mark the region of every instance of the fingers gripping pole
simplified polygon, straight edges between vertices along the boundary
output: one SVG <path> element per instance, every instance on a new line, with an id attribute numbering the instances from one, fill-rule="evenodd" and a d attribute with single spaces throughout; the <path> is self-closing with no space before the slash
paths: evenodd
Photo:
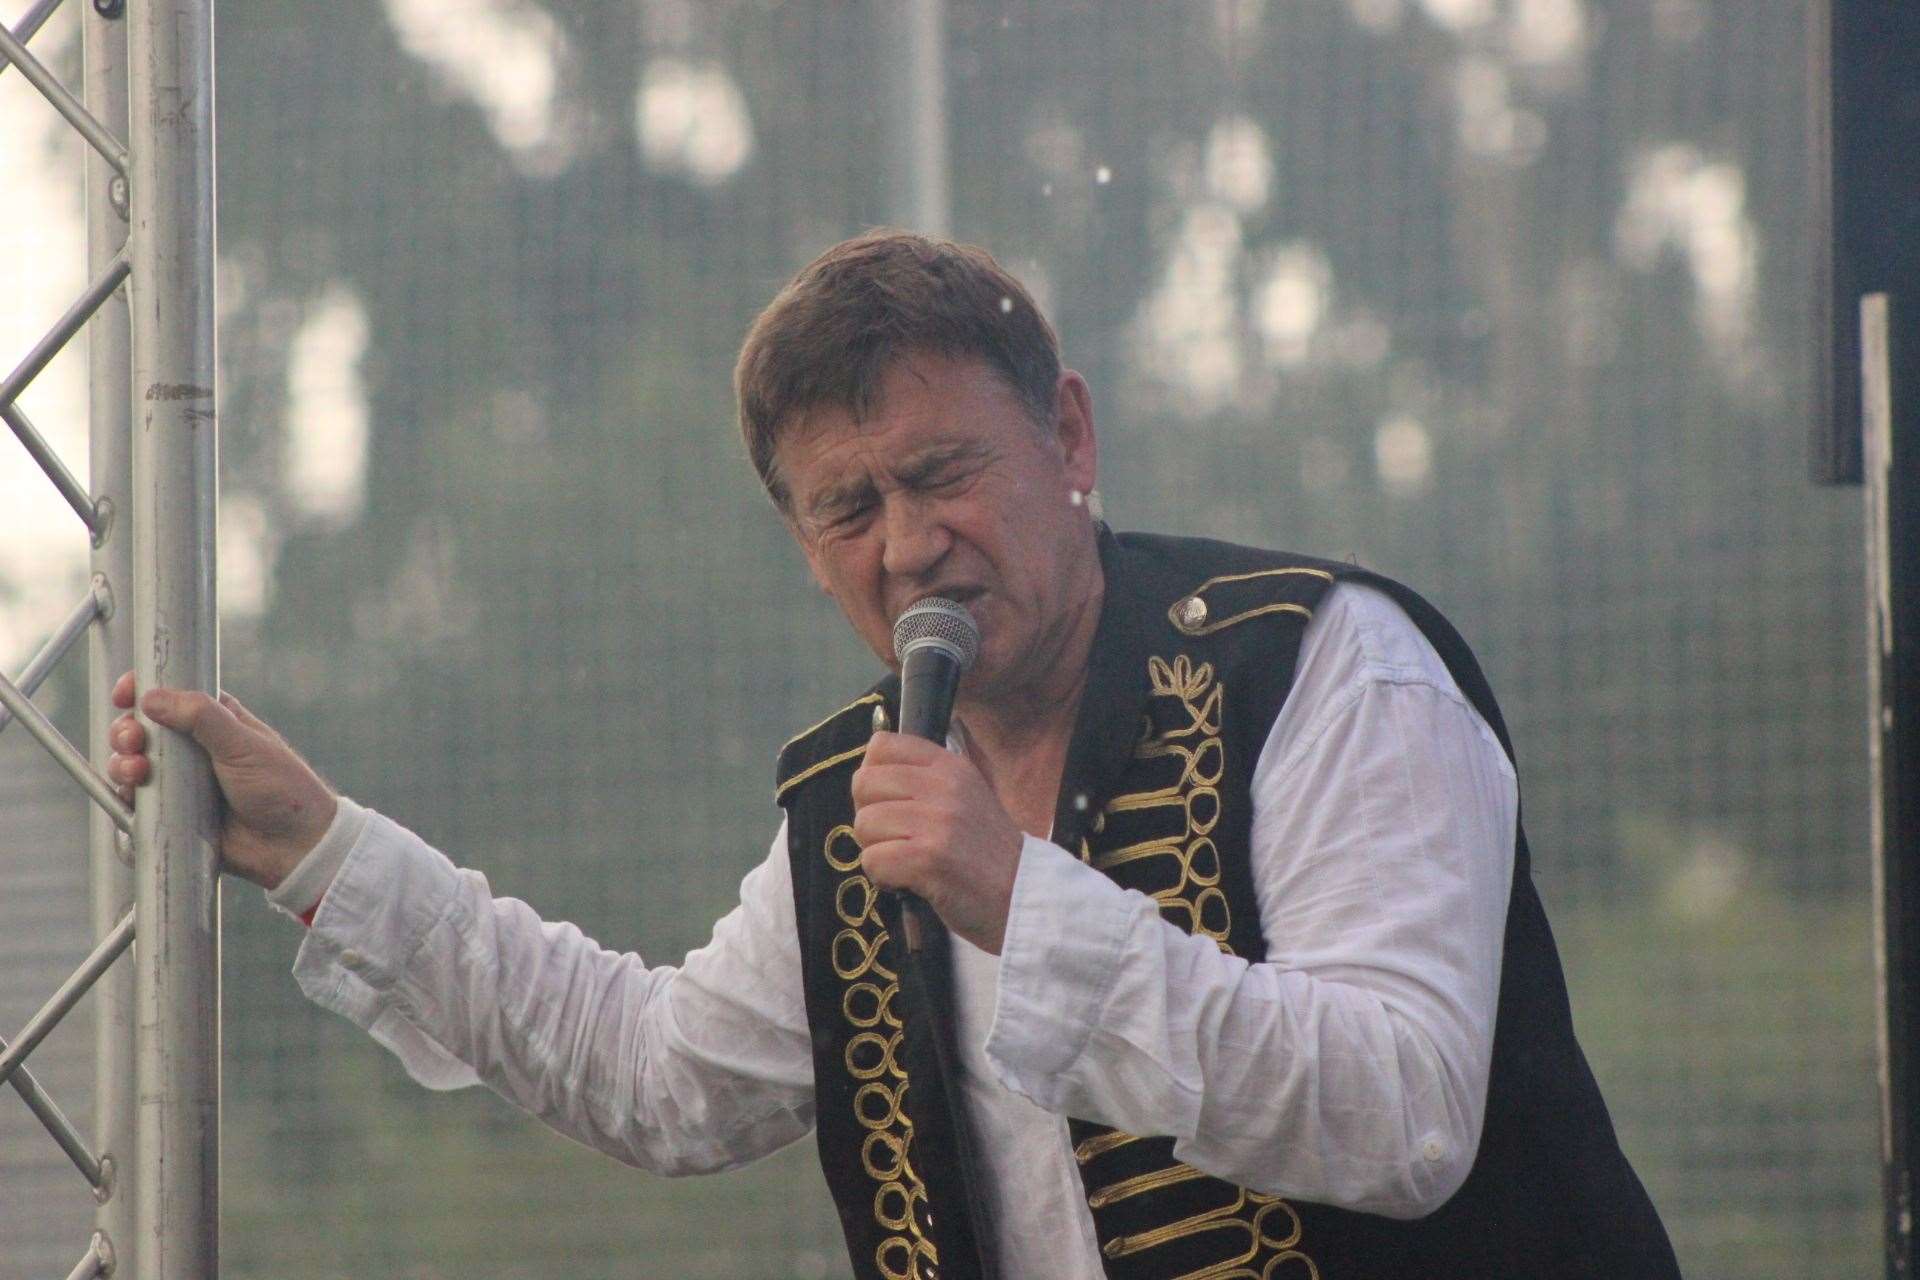
<path id="1" fill-rule="evenodd" d="M 131 153 L 130 290 L 133 382 L 133 637 L 137 683 L 215 692 L 219 684 L 214 592 L 215 433 L 213 39 L 211 0 L 173 0 L 127 7 Z M 136 808 L 135 841 L 137 1134 L 134 1251 L 143 1280 L 211 1280 L 218 1275 L 219 907 L 215 843 L 215 790 L 203 753 L 182 736 L 149 724 L 152 777 Z"/>

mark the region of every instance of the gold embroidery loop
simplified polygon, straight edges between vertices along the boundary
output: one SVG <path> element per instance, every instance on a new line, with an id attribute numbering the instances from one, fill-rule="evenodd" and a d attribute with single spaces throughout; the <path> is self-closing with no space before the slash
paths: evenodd
<path id="1" fill-rule="evenodd" d="M 864 875 L 846 877 L 836 888 L 834 898 L 837 917 L 845 924 L 855 926 L 867 923 L 877 900 L 877 891 Z M 853 895 L 859 895 L 859 905 L 857 910 L 850 908 L 846 900 Z"/>
<path id="2" fill-rule="evenodd" d="M 857 872 L 860 868 L 861 848 L 854 835 L 852 825 L 842 824 L 833 828 L 825 838 L 825 854 L 828 864 L 833 870 L 843 873 Z"/>
<path id="3" fill-rule="evenodd" d="M 889 1027 L 898 1028 L 901 1024 L 889 1005 L 898 985 L 885 988 L 870 982 L 856 982 L 847 988 L 843 995 L 842 1004 L 843 1014 L 852 1025 L 859 1028 L 872 1028 L 883 1022 Z"/>
<path id="4" fill-rule="evenodd" d="M 1254 1226 L 1258 1230 L 1260 1241 L 1264 1246 L 1276 1249 L 1290 1249 L 1300 1242 L 1303 1229 L 1298 1213 L 1283 1200 L 1262 1196 L 1253 1196 L 1254 1202 L 1261 1204 L 1254 1217 Z M 1268 1230 L 1267 1219 L 1276 1214 L 1282 1214 L 1287 1221 L 1288 1229 L 1284 1236 L 1277 1238 Z"/>
<path id="5" fill-rule="evenodd" d="M 829 949 L 836 975 L 843 980 L 850 981 L 865 977 L 870 971 L 890 981 L 898 976 L 879 962 L 878 953 L 887 936 L 884 931 L 870 939 L 851 926 L 841 930 L 836 934 Z M 850 948 L 856 958 L 850 960 L 845 954 Z"/>
<path id="6" fill-rule="evenodd" d="M 870 1082 L 857 1091 L 854 1102 L 855 1114 L 861 1125 L 870 1130 L 884 1132 L 901 1120 L 902 1099 L 899 1091 L 883 1083 Z M 871 1110 L 876 1099 L 882 1109 L 876 1114 Z"/>
<path id="7" fill-rule="evenodd" d="M 860 1032 L 850 1039 L 843 1056 L 850 1075 L 859 1080 L 873 1080 L 883 1075 L 899 1076 L 903 1075 L 894 1059 L 902 1036 L 898 1032 L 888 1035 L 869 1030 Z M 858 1115 L 861 1107 L 856 1098 L 855 1110 Z"/>

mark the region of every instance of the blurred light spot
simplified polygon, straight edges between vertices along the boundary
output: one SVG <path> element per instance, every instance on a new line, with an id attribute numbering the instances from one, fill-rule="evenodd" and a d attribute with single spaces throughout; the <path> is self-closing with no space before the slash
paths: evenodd
<path id="1" fill-rule="evenodd" d="M 1305 362 L 1311 353 L 1311 342 L 1319 331 L 1331 305 L 1332 270 L 1324 254 L 1314 245 L 1298 243 L 1283 247 L 1273 259 L 1252 300 L 1252 322 L 1264 341 L 1267 360 L 1276 367 L 1295 367 Z"/>
<path id="2" fill-rule="evenodd" d="M 86 246 L 82 176 L 86 146 L 21 74 L 0 75 L 0 252 L 0 375 L 9 370 L 65 311 L 86 283 Z M 88 571 L 88 541 L 84 525 L 6 429 L 0 428 L 0 605 L 0 663 L 16 673 L 78 601 Z M 86 339 L 76 339 L 39 374 L 20 397 L 20 408 L 83 484 L 88 476 Z M 54 15 L 33 42 L 33 53 L 57 67 L 78 64 L 74 5 Z"/>
<path id="3" fill-rule="evenodd" d="M 363 505 L 368 438 L 368 405 L 358 366 L 370 336 L 365 307 L 349 288 L 336 282 L 322 294 L 294 335 L 289 356 L 287 433 L 283 458 L 284 480 L 289 497 L 302 514 L 336 527 L 352 522 Z"/>
<path id="4" fill-rule="evenodd" d="M 1013 309 L 1013 304 L 1012 299 L 1008 296 L 1003 295 L 999 301 L 999 309 L 1004 314 L 1009 314 Z"/>
<path id="5" fill-rule="evenodd" d="M 1273 174 L 1273 166 L 1266 137 L 1257 123 L 1244 116 L 1229 116 L 1216 121 L 1208 137 L 1205 160 L 1207 184 L 1210 192 L 1244 214 L 1265 205 L 1269 197 Z"/>
<path id="6" fill-rule="evenodd" d="M 1420 0 L 1421 8 L 1435 24 L 1453 31 L 1463 31 L 1484 25 L 1493 18 L 1495 9 L 1494 0 Z"/>
<path id="7" fill-rule="evenodd" d="M 1514 0 L 1508 23 L 1507 44 L 1515 62 L 1528 66 L 1547 67 L 1571 61 L 1584 52 L 1587 38 L 1586 14 L 1579 0 Z"/>
<path id="8" fill-rule="evenodd" d="M 1356 24 L 1367 30 L 1379 33 L 1389 32 L 1397 28 L 1402 20 L 1404 9 L 1403 0 L 1347 0 L 1350 15 Z"/>
<path id="9" fill-rule="evenodd" d="M 1689 144 L 1669 144 L 1641 154 L 1634 163 L 1625 200 L 1615 222 L 1614 237 L 1618 255 L 1629 267 L 1651 272 L 1667 251 L 1676 251 L 1686 263 L 1696 290 L 1696 312 L 1704 335 L 1721 357 L 1747 366 L 1754 363 L 1752 324 L 1758 279 L 1759 233 L 1746 211 L 1744 174 L 1736 164 L 1709 160 Z"/>
<path id="10" fill-rule="evenodd" d="M 1237 296 L 1243 253 L 1239 218 L 1230 208 L 1209 201 L 1189 208 L 1168 250 L 1158 285 L 1143 303 L 1138 329 L 1141 363 L 1148 375 L 1172 392 L 1174 406 L 1191 416 L 1203 416 L 1222 407 L 1235 393 L 1242 373 Z"/>
<path id="11" fill-rule="evenodd" d="M 545 175 L 561 171 L 573 155 L 573 132 L 563 127 L 556 108 L 560 61 L 566 51 L 562 32 L 547 12 L 523 0 L 384 0 L 385 12 L 404 50 L 436 71 L 442 81 L 480 107 L 492 134 L 522 168 Z"/>
<path id="12" fill-rule="evenodd" d="M 1099 165 L 1095 171 L 1095 182 L 1099 185 L 1108 185 L 1112 178 L 1112 171 L 1107 165 Z"/>
<path id="13" fill-rule="evenodd" d="M 1749 878 L 1750 858 L 1740 846 L 1722 836 L 1703 834 L 1691 841 L 1677 867 L 1673 870 L 1664 887 L 1664 904 L 1671 912 L 1685 920 L 1701 922 L 1721 916 L 1738 900 Z"/>
<path id="14" fill-rule="evenodd" d="M 1536 158 L 1546 142 L 1545 122 L 1533 112 L 1515 108 L 1512 103 L 1509 70 L 1496 59 L 1480 54 L 1461 58 L 1454 77 L 1458 136 L 1465 151 L 1478 156 L 1524 166 Z"/>
<path id="15" fill-rule="evenodd" d="M 228 490 L 222 494 L 219 506 L 217 558 L 218 604 L 222 619 L 254 619 L 264 614 L 272 583 L 272 573 L 278 549 L 278 538 L 262 505 L 255 496 Z"/>
<path id="16" fill-rule="evenodd" d="M 643 158 L 654 168 L 683 174 L 699 185 L 716 185 L 735 175 L 754 154 L 754 133 L 747 102 L 732 77 L 718 65 L 696 65 L 665 57 L 651 60 L 644 71 L 636 101 L 636 126 Z"/>
<path id="17" fill-rule="evenodd" d="M 1376 430 L 1374 444 L 1376 471 L 1383 486 L 1392 493 L 1413 494 L 1422 491 L 1429 481 L 1432 467 L 1432 443 L 1428 429 L 1410 414 L 1399 414 L 1386 418 Z"/>

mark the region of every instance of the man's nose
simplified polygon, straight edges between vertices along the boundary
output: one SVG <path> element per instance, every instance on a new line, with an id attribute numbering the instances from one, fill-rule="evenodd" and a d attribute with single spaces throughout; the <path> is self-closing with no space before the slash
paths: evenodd
<path id="1" fill-rule="evenodd" d="M 890 575 L 907 578 L 922 576 L 935 567 L 951 547 L 952 535 L 931 505 L 910 494 L 894 494 L 886 500 L 884 514 L 884 537 L 883 567 Z"/>

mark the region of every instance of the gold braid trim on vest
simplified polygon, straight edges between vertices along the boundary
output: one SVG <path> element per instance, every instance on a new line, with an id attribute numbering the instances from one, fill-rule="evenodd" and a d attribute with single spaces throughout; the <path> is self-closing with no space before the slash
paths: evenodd
<path id="1" fill-rule="evenodd" d="M 1120 793 L 1103 804 L 1078 852 L 1083 861 L 1154 898 L 1164 916 L 1191 933 L 1207 936 L 1231 955 L 1232 913 L 1221 887 L 1221 859 L 1212 835 L 1221 815 L 1220 786 L 1227 770 L 1221 723 L 1226 693 L 1211 664 L 1180 655 L 1147 659 L 1151 701 L 1132 754 L 1131 778 L 1146 777 L 1160 784 Z M 1215 1236 L 1225 1256 L 1178 1277 L 1183 1280 L 1320 1280 L 1319 1267 L 1301 1249 L 1301 1218 L 1284 1200 L 1233 1186 L 1176 1161 L 1104 1183 L 1086 1178 L 1088 1205 L 1093 1210 L 1180 1184 L 1206 1180 L 1221 1189 L 1222 1203 L 1180 1220 L 1103 1242 L 1103 1255 L 1116 1260 L 1177 1242 Z M 1141 1140 L 1116 1129 L 1103 1129 L 1076 1144 L 1074 1155 L 1084 1170 Z M 1178 624 L 1183 603 L 1192 634 L 1204 634 L 1279 608 L 1253 609 L 1207 627 L 1199 590 L 1169 611 Z M 1126 836 L 1109 835 L 1109 819 L 1125 820 Z M 1308 612 L 1302 606 L 1286 605 L 1288 611 Z"/>
<path id="2" fill-rule="evenodd" d="M 841 824 L 827 833 L 823 854 L 830 868 L 845 876 L 834 892 L 834 911 L 842 926 L 830 945 L 834 973 L 845 985 L 840 1008 L 854 1032 L 843 1053 L 846 1070 L 861 1083 L 854 1097 L 854 1115 L 866 1133 L 861 1150 L 862 1168 L 877 1183 L 872 1207 L 876 1221 L 889 1233 L 876 1248 L 875 1264 L 886 1280 L 911 1280 L 939 1261 L 936 1246 L 920 1222 L 926 1215 L 927 1190 L 912 1161 L 913 1124 L 905 1109 L 907 1073 L 898 1060 L 903 1040 L 902 1020 L 892 1007 L 900 986 L 897 974 L 879 961 L 879 951 L 889 937 L 877 913 L 878 892 L 860 869 L 860 849 L 850 826 Z"/>

